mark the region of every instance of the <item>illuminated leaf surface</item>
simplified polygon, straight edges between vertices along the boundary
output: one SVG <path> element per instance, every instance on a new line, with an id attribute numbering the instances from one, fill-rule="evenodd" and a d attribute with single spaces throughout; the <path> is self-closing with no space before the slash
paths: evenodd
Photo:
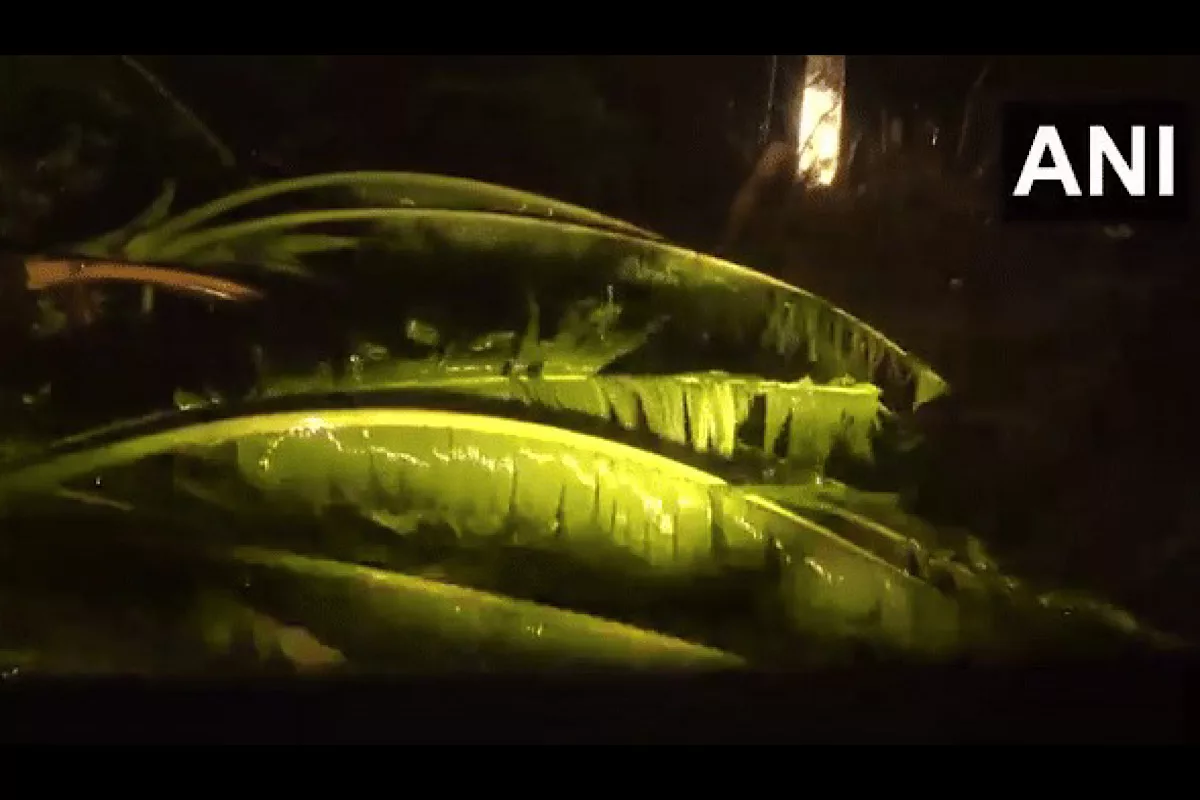
<path id="1" fill-rule="evenodd" d="M 920 548 L 915 540 L 896 548 L 902 535 L 877 524 L 874 538 L 859 543 L 756 492 L 737 489 L 718 477 L 648 451 L 608 440 L 514 420 L 424 409 L 360 408 L 261 414 L 164 429 L 139 436 L 108 436 L 108 443 L 76 442 L 51 458 L 12 469 L 1 481 L 14 494 L 83 480 L 84 488 L 118 467 L 172 451 L 233 471 L 277 511 L 325 517 L 343 508 L 410 542 L 432 524 L 450 531 L 455 550 L 484 552 L 499 545 L 562 555 L 610 571 L 614 580 L 634 580 L 638 575 L 717 576 L 729 570 L 748 570 L 794 634 L 829 642 L 861 642 L 908 653 L 1001 652 L 1026 647 L 1043 632 L 1069 629 L 1066 622 L 1041 600 L 966 563 L 939 556 L 922 560 L 919 568 L 896 562 Z M 202 477 L 184 482 L 192 494 L 220 504 L 221 484 Z M 105 478 L 101 485 L 109 497 L 121 500 L 121 480 Z M 402 596 L 415 585 L 399 581 Z"/>

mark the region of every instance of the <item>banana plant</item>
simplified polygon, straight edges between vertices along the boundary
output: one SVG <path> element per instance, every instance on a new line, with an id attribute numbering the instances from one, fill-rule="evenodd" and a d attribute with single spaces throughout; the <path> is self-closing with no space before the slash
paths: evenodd
<path id="1" fill-rule="evenodd" d="M 269 585 L 281 574 L 337 587 L 341 614 L 373 619 L 396 637 L 442 628 L 447 608 L 513 608 L 495 618 L 536 619 L 536 627 L 598 631 L 572 643 L 559 636 L 556 652 L 595 652 L 600 638 L 625 642 L 625 663 L 643 663 L 634 634 L 610 624 L 646 630 L 648 649 L 698 664 L 774 663 L 762 640 L 782 638 L 805 652 L 857 642 L 920 657 L 1020 651 L 1045 638 L 1155 639 L 1125 612 L 1037 591 L 1002 573 L 975 537 L 937 530 L 904 514 L 895 495 L 868 495 L 828 478 L 825 463 L 836 449 L 870 460 L 880 424 L 947 391 L 932 369 L 856 318 L 803 290 L 738 265 L 678 247 L 634 226 L 553 200 L 458 179 L 391 173 L 352 173 L 295 179 L 246 190 L 172 217 L 170 189 L 131 226 L 26 265 L 46 285 L 153 275 L 158 287 L 238 287 L 237 303 L 265 311 L 256 350 L 258 384 L 248 397 L 198 400 L 179 392 L 175 411 L 95 430 L 11 457 L 0 466 L 0 515 L 12 516 L 34 497 L 115 510 L 134 519 L 191 520 L 200 559 L 239 564 Z M 556 559 L 555 575 L 603 574 L 607 589 L 581 596 L 584 578 L 535 587 L 501 578 L 513 551 Z M 743 613 L 731 627 L 715 630 L 666 611 L 696 591 Z M 308 626 L 324 645 L 373 661 L 381 637 L 350 635 L 327 617 Z M 340 331 L 321 345 L 289 348 L 292 337 L 315 328 Z M 233 616 L 256 620 L 294 617 L 298 611 L 257 606 Z M 390 597 L 386 612 L 357 605 L 364 584 Z M 368 531 L 373 554 L 338 544 L 350 529 Z M 273 295 L 267 274 L 306 288 L 298 294 Z M 443 559 L 428 560 L 429 531 L 441 531 Z M 493 620 L 453 635 L 489 638 Z M 636 609 L 612 607 L 612 595 L 637 596 Z M 297 520 L 322 520 L 306 539 Z M 166 463 L 168 482 L 151 492 Z"/>
<path id="2" fill-rule="evenodd" d="M 600 570 L 628 587 L 652 574 L 666 580 L 716 580 L 735 572 L 749 576 L 798 642 L 870 643 L 890 652 L 919 656 L 1018 652 L 1045 637 L 1097 636 L 1110 643 L 1127 635 L 1152 636 L 1122 612 L 1064 606 L 980 565 L 933 550 L 917 540 L 816 491 L 783 494 L 745 482 L 728 463 L 683 448 L 665 454 L 565 417 L 539 417 L 526 410 L 433 392 L 362 399 L 295 397 L 261 403 L 240 411 L 205 409 L 129 424 L 63 442 L 48 452 L 8 466 L 0 475 L 0 507 L 10 512 L 26 497 L 66 491 L 65 497 L 128 508 L 155 506 L 147 496 L 148 464 L 168 453 L 206 467 L 184 467 L 174 483 L 185 495 L 244 514 L 244 500 L 215 474 L 233 475 L 270 509 L 270 515 L 328 516 L 345 507 L 373 522 L 387 551 L 419 538 L 428 525 L 443 525 L 454 543 L 449 552 L 496 552 L 497 547 L 556 554 Z M 302 556 L 328 559 L 329 542 L 311 543 L 316 552 L 291 556 L 300 545 L 293 531 L 266 542 L 213 541 L 272 565 L 303 564 Z M 758 624 L 749 613 L 731 632 L 703 632 L 699 644 L 751 661 L 763 657 L 736 635 Z M 169 498 L 162 513 L 192 516 L 176 498 Z M 207 536 L 228 536 L 228 526 L 206 524 Z M 450 568 L 450 582 L 472 582 Z M 837 530 L 816 516 L 820 505 Z M 549 604 L 571 604 L 560 592 Z"/>

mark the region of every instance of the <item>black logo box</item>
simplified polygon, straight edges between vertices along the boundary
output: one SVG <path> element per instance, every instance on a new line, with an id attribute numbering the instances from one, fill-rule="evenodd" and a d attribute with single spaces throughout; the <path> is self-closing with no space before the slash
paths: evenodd
<path id="1" fill-rule="evenodd" d="M 1000 203 L 1005 221 L 1074 222 L 1185 222 L 1190 212 L 1192 140 L 1189 109 L 1181 103 L 1142 101 L 1113 103 L 1008 103 L 1003 107 L 1002 126 Z M 1146 126 L 1147 194 L 1143 197 L 1131 197 L 1109 164 L 1105 163 L 1104 196 L 1091 197 L 1088 190 L 1089 129 L 1096 124 L 1105 128 L 1124 157 L 1129 158 L 1132 126 Z M 1026 161 L 1039 126 L 1055 126 L 1083 192 L 1081 197 L 1068 197 L 1059 183 L 1052 181 L 1036 181 L 1028 197 L 1016 197 L 1012 194 Z M 1165 125 L 1174 126 L 1175 183 L 1173 196 L 1158 197 L 1158 127 Z M 1042 165 L 1050 165 L 1050 154 L 1044 154 Z"/>

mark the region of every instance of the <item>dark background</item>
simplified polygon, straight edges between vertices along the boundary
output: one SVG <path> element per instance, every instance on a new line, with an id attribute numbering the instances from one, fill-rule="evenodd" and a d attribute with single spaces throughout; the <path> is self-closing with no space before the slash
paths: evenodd
<path id="1" fill-rule="evenodd" d="M 334 169 L 395 169 L 460 174 L 542 192 L 607 211 L 696 244 L 712 246 L 732 196 L 759 154 L 773 57 L 777 65 L 772 135 L 783 136 L 785 100 L 795 91 L 804 57 L 747 55 L 700 56 L 614 55 L 534 56 L 280 56 L 153 55 L 136 57 L 225 144 L 236 158 L 235 172 L 292 174 Z M 1198 59 L 1185 56 L 851 56 L 847 60 L 847 137 L 876 132 L 882 111 L 939 126 L 943 149 L 954 153 L 970 88 L 985 72 L 968 143 L 972 164 L 984 158 L 995 104 L 1006 98 L 1193 98 Z M 141 110 L 133 127 L 141 127 L 136 157 L 123 160 L 123 184 L 131 190 L 140 172 L 191 171 L 211 178 L 216 160 L 192 134 L 182 146 L 160 129 L 181 126 L 158 95 L 115 57 L 7 56 L 0 63 L 0 95 L 10 86 L 73 85 L 77 95 L 110 95 L 76 103 L 98 116 L 113 115 L 111 97 Z M 10 137 L 35 150 L 68 122 L 63 109 L 38 108 L 36 125 L 11 101 L 3 129 L 21 127 Z M 109 201 L 107 211 L 114 216 L 125 210 Z M 91 206 L 89 221 L 101 210 Z"/>

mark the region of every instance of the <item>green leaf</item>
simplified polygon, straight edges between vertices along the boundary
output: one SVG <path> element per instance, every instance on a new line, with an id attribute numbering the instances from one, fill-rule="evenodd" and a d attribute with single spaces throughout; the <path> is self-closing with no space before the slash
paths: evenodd
<path id="1" fill-rule="evenodd" d="M 928 366 L 866 324 L 815 295 L 753 270 L 650 238 L 645 232 L 590 211 L 509 189 L 450 178 L 399 173 L 342 173 L 289 180 L 238 192 L 181 215 L 135 237 L 122 250 L 126 258 L 204 265 L 222 254 L 291 271 L 308 269 L 307 256 L 365 244 L 385 252 L 389 263 L 404 269 L 441 265 L 449 259 L 466 264 L 512 264 L 512 279 L 537 286 L 574 274 L 590 284 L 605 282 L 619 294 L 632 287 L 696 341 L 680 345 L 695 349 L 741 347 L 777 362 L 769 376 L 795 380 L 810 374 L 819 384 L 848 378 L 881 386 L 887 407 L 904 411 L 946 392 L 946 382 Z M 368 202 L 388 202 L 386 207 L 323 208 L 247 219 L 213 227 L 204 226 L 258 200 L 332 188 L 351 189 Z M 328 236 L 310 229 L 359 227 L 361 234 Z"/>
<path id="2" fill-rule="evenodd" d="M 735 264 L 680 248 L 571 224 L 477 212 L 398 209 L 355 209 L 305 212 L 268 217 L 189 234 L 169 242 L 160 242 L 158 252 L 144 255 L 165 261 L 193 261 L 215 245 L 261 238 L 272 231 L 281 236 L 306 227 L 331 223 L 388 222 L 390 232 L 384 239 L 399 264 L 415 258 L 435 259 L 447 252 L 494 256 L 498 253 L 524 260 L 529 269 L 561 272 L 588 269 L 588 279 L 642 287 L 657 299 L 665 314 L 694 319 L 696 329 L 725 340 L 744 340 L 748 333 L 758 338 L 758 346 L 803 374 L 808 364 L 827 380 L 847 376 L 859 381 L 877 383 L 901 405 L 925 402 L 945 390 L 945 382 L 927 366 L 874 329 L 815 295 Z"/>
<path id="3" fill-rule="evenodd" d="M 436 520 L 451 527 L 463 543 L 515 536 L 524 546 L 562 552 L 600 564 L 619 564 L 632 558 L 657 571 L 702 575 L 727 566 L 765 570 L 773 560 L 782 563 L 780 598 L 796 631 L 819 637 L 862 639 L 923 653 L 1020 646 L 1066 623 L 1037 603 L 1007 596 L 1003 585 L 963 564 L 942 565 L 955 590 L 938 589 L 871 549 L 852 542 L 826 525 L 681 461 L 610 439 L 504 417 L 439 409 L 431 396 L 411 407 L 335 407 L 330 405 L 233 417 L 185 415 L 76 440 L 53 453 L 0 473 L 0 487 L 9 503 L 26 493 L 110 473 L 114 468 L 165 453 L 187 454 L 233 468 L 278 508 L 323 510 L 346 505 L 386 522 L 400 537 L 412 535 L 421 523 Z"/>
<path id="4" fill-rule="evenodd" d="M 139 237 L 128 245 L 127 255 L 133 259 L 151 258 L 166 242 L 252 203 L 281 196 L 335 190 L 342 192 L 349 205 L 359 205 L 492 211 L 542 216 L 622 231 L 631 235 L 650 237 L 654 235 L 622 221 L 560 201 L 521 191 L 461 178 L 410 173 L 374 172 L 351 172 L 297 178 L 271 183 L 233 193 L 186 213 Z"/>
<path id="5" fill-rule="evenodd" d="M 546 377 L 502 376 L 499 361 L 481 362 L 479 375 L 464 375 L 461 362 L 448 368 L 436 361 L 379 361 L 348 373 L 340 382 L 329 369 L 318 369 L 306 376 L 281 376 L 264 384 L 263 396 L 274 397 L 311 393 L 392 389 L 427 389 L 520 402 L 544 409 L 575 412 L 607 421 L 612 420 L 628 431 L 646 432 L 665 441 L 687 446 L 699 452 L 733 457 L 739 449 L 752 448 L 765 457 L 776 453 L 794 470 L 820 470 L 836 447 L 861 460 L 871 460 L 873 439 L 883 413 L 879 390 L 871 385 L 819 386 L 807 379 L 790 383 L 716 373 L 684 374 L 665 376 L 619 375 L 550 375 Z"/>

